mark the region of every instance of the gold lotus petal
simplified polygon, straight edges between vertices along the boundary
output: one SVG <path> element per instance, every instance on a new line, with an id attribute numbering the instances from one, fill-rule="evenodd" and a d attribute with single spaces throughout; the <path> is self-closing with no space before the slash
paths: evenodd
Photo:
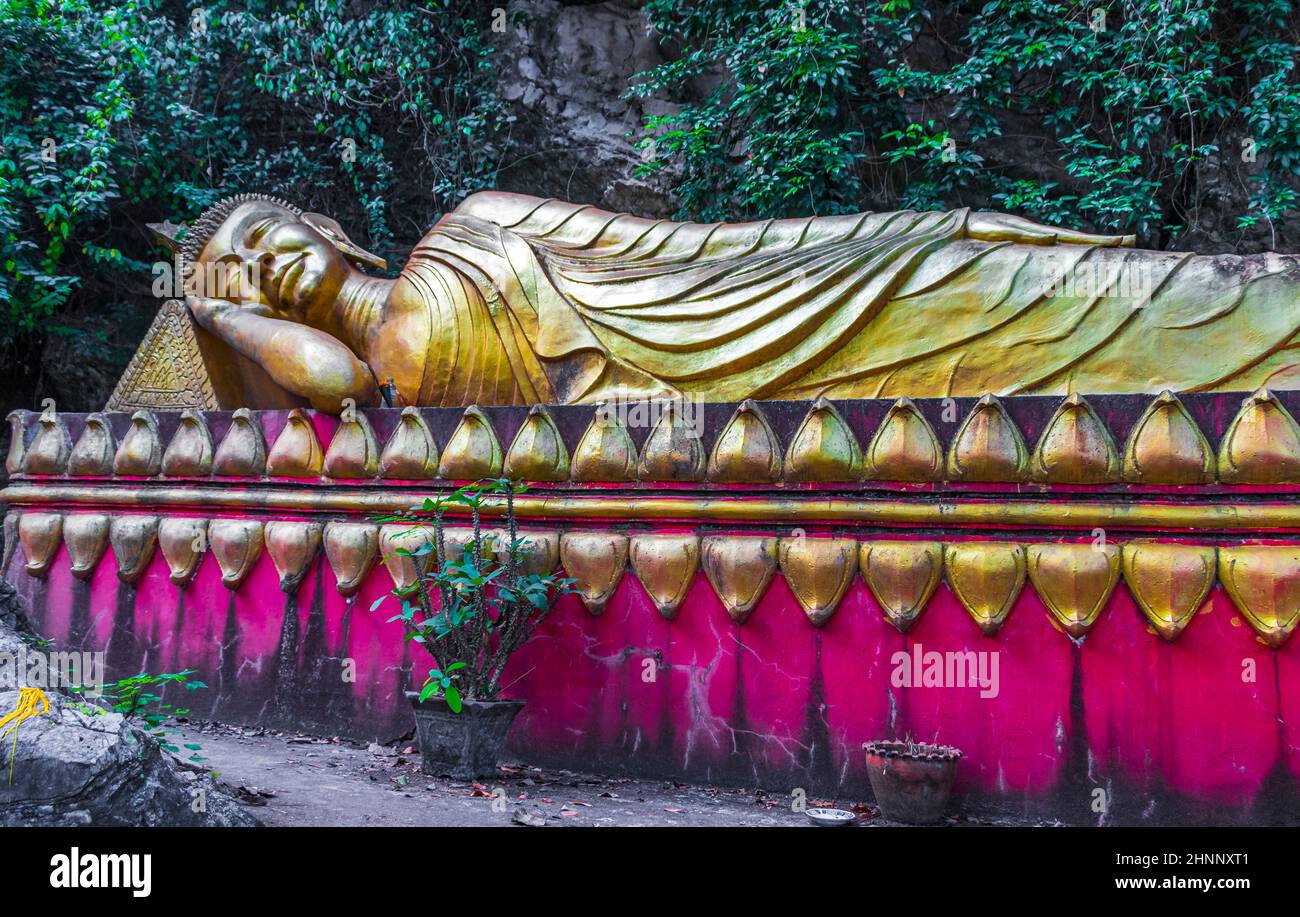
<path id="1" fill-rule="evenodd" d="M 307 573 L 321 546 L 322 534 L 322 525 L 315 523 L 287 521 L 266 522 L 264 531 L 265 547 L 279 576 L 281 590 L 287 594 L 296 592 Z"/>
<path id="2" fill-rule="evenodd" d="M 555 572 L 559 564 L 559 536 L 556 532 L 533 531 L 519 531 L 516 536 L 520 542 L 519 555 L 516 560 L 519 575 L 547 576 Z M 496 541 L 497 563 L 504 563 L 508 547 L 506 535 L 502 532 Z"/>
<path id="3" fill-rule="evenodd" d="M 1213 483 L 1215 458 L 1211 447 L 1186 409 L 1173 393 L 1167 390 L 1157 397 L 1136 423 L 1126 444 L 1123 461 L 1123 478 L 1126 482 L 1150 484 L 1186 484 Z"/>
<path id="4" fill-rule="evenodd" d="M 1028 577 L 1043 603 L 1071 637 L 1079 639 L 1094 625 L 1117 584 L 1120 570 L 1120 548 L 1114 544 L 1081 544 L 1048 543 L 1030 545 L 1028 549 Z"/>
<path id="5" fill-rule="evenodd" d="M 23 469 L 25 452 L 26 424 L 27 418 L 31 412 L 24 410 L 13 410 L 6 416 L 11 428 L 11 436 L 5 464 L 6 473 L 11 476 L 22 473 Z"/>
<path id="6" fill-rule="evenodd" d="M 307 412 L 299 408 L 294 408 L 289 413 L 284 427 L 272 446 L 266 460 L 267 475 L 271 477 L 310 478 L 320 477 L 323 470 L 323 450 Z"/>
<path id="7" fill-rule="evenodd" d="M 449 440 L 439 463 L 439 476 L 445 479 L 471 481 L 499 476 L 502 470 L 503 459 L 501 447 L 488 417 L 476 405 L 466 409 L 459 424 Z"/>
<path id="8" fill-rule="evenodd" d="M 1122 563 L 1124 578 L 1133 596 L 1155 630 L 1167 640 L 1173 640 L 1179 635 L 1203 604 L 1214 582 L 1216 559 L 1216 548 L 1139 540 L 1125 544 L 1122 549 Z"/>
<path id="9" fill-rule="evenodd" d="M 1300 621 L 1300 546 L 1233 545 L 1218 547 L 1218 571 L 1220 580 L 1233 603 L 1266 643 L 1276 649 L 1285 643 Z"/>
<path id="10" fill-rule="evenodd" d="M 70 569 L 72 575 L 81 579 L 89 579 L 93 574 L 107 547 L 110 524 L 109 516 L 97 514 L 70 514 L 63 520 L 62 537 L 68 549 L 71 564 Z"/>
<path id="11" fill-rule="evenodd" d="M 140 410 L 132 415 L 130 427 L 114 457 L 114 473 L 125 476 L 156 476 L 161 472 L 162 450 L 156 417 L 151 412 Z"/>
<path id="12" fill-rule="evenodd" d="M 414 552 L 433 544 L 434 532 L 430 527 L 411 523 L 386 524 L 379 531 L 379 549 L 381 558 L 397 589 L 404 591 L 414 586 L 432 558 L 432 553 L 412 556 L 401 551 Z"/>
<path id="13" fill-rule="evenodd" d="M 379 555 L 379 525 L 363 523 L 329 522 L 325 527 L 322 540 L 327 559 L 335 576 L 337 592 L 346 597 L 354 596 L 359 590 Z"/>
<path id="14" fill-rule="evenodd" d="M 418 409 L 414 407 L 405 407 L 401 412 L 397 425 L 384 448 L 379 464 L 379 473 L 382 478 L 393 480 L 426 480 L 436 478 L 438 473 L 439 451 L 434 438 Z"/>
<path id="15" fill-rule="evenodd" d="M 819 628 L 828 621 L 847 592 L 857 571 L 858 551 L 857 542 L 852 539 L 798 536 L 780 538 L 778 549 L 779 566 L 791 590 L 810 621 Z"/>
<path id="16" fill-rule="evenodd" d="M 1120 478 L 1120 462 L 1118 452 L 1108 430 L 1088 402 L 1074 392 L 1062 402 L 1048 422 L 1035 448 L 1031 461 L 1031 474 L 1034 480 L 1049 483 L 1086 484 L 1117 483 Z"/>
<path id="17" fill-rule="evenodd" d="M 643 481 L 666 482 L 704 481 L 706 469 L 706 457 L 703 444 L 681 401 L 674 399 L 659 403 L 664 406 L 659 418 L 645 442 L 638 467 L 638 477 Z"/>
<path id="18" fill-rule="evenodd" d="M 24 456 L 22 469 L 25 474 L 44 475 L 53 475 L 65 473 L 72 446 L 70 435 L 62 419 L 58 414 L 51 411 L 43 413 L 38 417 L 36 430 Z"/>
<path id="19" fill-rule="evenodd" d="M 86 415 L 84 428 L 69 456 L 67 467 L 67 473 L 72 476 L 107 476 L 113 474 L 115 443 L 105 415 L 98 413 Z"/>
<path id="20" fill-rule="evenodd" d="M 233 413 L 230 426 L 217 449 L 213 464 L 213 473 L 217 475 L 259 477 L 266 472 L 267 457 L 264 434 L 259 420 L 246 408 L 240 408 Z"/>
<path id="21" fill-rule="evenodd" d="M 323 464 L 323 475 L 335 479 L 368 479 L 377 476 L 379 464 L 379 450 L 375 436 L 367 418 L 362 411 L 354 409 L 338 426 L 325 453 Z"/>
<path id="22" fill-rule="evenodd" d="M 445 559 L 459 561 L 465 556 L 466 551 L 472 549 L 475 541 L 473 526 L 446 526 L 443 530 L 443 548 Z M 480 528 L 479 537 L 481 543 L 482 569 L 485 573 L 490 572 L 495 567 L 498 550 L 504 547 L 506 538 L 501 530 Z"/>
<path id="23" fill-rule="evenodd" d="M 861 543 L 859 553 L 859 565 L 865 581 L 888 621 L 901 633 L 908 633 L 934 593 L 943 573 L 943 544 L 936 542 L 914 541 L 873 541 Z"/>
<path id="24" fill-rule="evenodd" d="M 675 618 L 698 569 L 700 557 L 700 539 L 695 534 L 648 534 L 632 536 L 629 550 L 630 560 L 634 571 L 659 612 L 666 619 L 671 620 Z"/>
<path id="25" fill-rule="evenodd" d="M 1020 593 L 1026 578 L 1026 552 L 1021 544 L 988 542 L 963 542 L 944 545 L 944 564 L 948 583 L 954 594 L 986 635 L 993 635 L 1001 627 Z"/>
<path id="26" fill-rule="evenodd" d="M 109 537 L 116 561 L 118 577 L 123 583 L 134 584 L 144 573 L 152 559 L 157 542 L 159 523 L 157 516 L 120 516 L 113 518 L 110 524 Z"/>
<path id="27" fill-rule="evenodd" d="M 857 439 L 839 412 L 829 400 L 823 397 L 818 399 L 808 411 L 791 441 L 784 460 L 784 479 L 793 482 L 834 482 L 859 480 L 862 476 L 862 453 Z"/>
<path id="28" fill-rule="evenodd" d="M 702 544 L 702 561 L 706 576 L 730 617 L 739 624 L 744 624 L 766 592 L 773 578 L 777 564 L 778 542 L 776 538 L 756 536 L 710 536 L 704 538 Z"/>
<path id="29" fill-rule="evenodd" d="M 870 480 L 913 482 L 934 482 L 942 479 L 944 471 L 944 458 L 942 448 L 932 427 L 917 407 L 909 398 L 901 397 L 890 408 L 869 444 L 865 459 L 866 476 Z"/>
<path id="30" fill-rule="evenodd" d="M 208 542 L 213 555 L 222 573 L 222 584 L 232 590 L 237 590 L 253 568 L 264 548 L 264 523 L 249 520 L 215 519 L 210 522 L 208 528 Z"/>
<path id="31" fill-rule="evenodd" d="M 626 429 L 613 411 L 601 404 L 596 407 L 595 416 L 583 435 L 574 453 L 571 466 L 571 478 L 577 482 L 624 482 L 636 480 L 636 470 L 638 463 L 638 451 Z"/>
<path id="32" fill-rule="evenodd" d="M 736 409 L 716 441 L 708 463 L 708 480 L 722 483 L 767 483 L 779 481 L 783 470 L 782 452 L 779 440 L 756 402 L 746 399 Z"/>
<path id="33" fill-rule="evenodd" d="M 991 394 L 986 394 L 977 403 L 959 428 L 948 453 L 948 473 L 951 480 L 975 482 L 1020 482 L 1028 479 L 1028 453 L 1021 433 L 999 400 Z"/>
<path id="34" fill-rule="evenodd" d="M 1226 483 L 1255 484 L 1300 483 L 1300 427 L 1274 394 L 1265 388 L 1261 388 L 1243 401 L 1242 406 L 1223 437 L 1218 455 L 1218 472 L 1220 480 Z"/>
<path id="35" fill-rule="evenodd" d="M 61 515 L 54 513 L 24 513 L 18 519 L 18 539 L 21 544 L 26 561 L 25 570 L 30 576 L 43 577 L 48 571 L 51 563 L 57 553 L 61 538 L 63 519 Z"/>
<path id="36" fill-rule="evenodd" d="M 567 481 L 570 471 L 570 461 L 568 451 L 553 418 L 542 404 L 531 406 L 527 417 L 517 433 L 507 453 L 504 465 L 505 476 L 515 480 L 552 482 Z"/>
<path id="37" fill-rule="evenodd" d="M 169 579 L 175 585 L 183 587 L 193 579 L 207 549 L 208 539 L 207 534 L 208 520 L 199 518 L 165 518 L 160 521 L 158 531 L 158 543 L 169 569 Z"/>
<path id="38" fill-rule="evenodd" d="M 187 409 L 181 412 L 177 429 L 163 454 L 161 470 L 164 475 L 171 477 L 206 477 L 212 472 L 214 461 L 214 443 L 203 414 L 193 409 Z"/>
<path id="39" fill-rule="evenodd" d="M 629 551 L 629 539 L 624 535 L 607 532 L 563 533 L 560 542 L 561 562 L 568 576 L 576 580 L 574 585 L 588 611 L 593 614 L 600 614 L 621 580 L 627 563 Z"/>

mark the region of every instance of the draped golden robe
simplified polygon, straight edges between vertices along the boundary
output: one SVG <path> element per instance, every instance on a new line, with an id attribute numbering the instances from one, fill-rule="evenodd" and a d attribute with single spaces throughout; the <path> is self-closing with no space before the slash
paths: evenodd
<path id="1" fill-rule="evenodd" d="M 1093 393 L 1251 389 L 1265 383 L 1287 387 L 1300 365 L 1300 259 L 1286 255 L 1206 256 L 1079 244 L 1039 244 L 971 238 L 969 210 L 935 213 L 902 212 L 712 225 L 644 219 L 551 200 L 488 192 L 473 196 L 425 235 L 396 285 L 367 355 L 377 377 L 393 376 L 407 401 L 425 405 L 556 402 L 567 403 L 676 394 L 718 402 L 754 398 L 874 397 L 1086 392 Z"/>

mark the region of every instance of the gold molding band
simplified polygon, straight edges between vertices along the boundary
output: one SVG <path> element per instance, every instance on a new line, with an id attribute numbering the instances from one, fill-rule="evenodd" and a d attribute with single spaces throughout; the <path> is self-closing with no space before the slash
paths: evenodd
<path id="1" fill-rule="evenodd" d="M 1202 503 L 1149 501 L 1137 503 L 1047 500 L 991 499 L 985 494 L 965 501 L 906 498 L 864 499 L 813 495 L 789 496 L 712 495 L 706 496 L 547 495 L 535 493 L 515 497 L 516 512 L 521 518 L 567 520 L 697 521 L 701 522 L 786 524 L 839 523 L 888 526 L 959 528 L 1028 528 L 1150 530 L 1182 533 L 1300 531 L 1300 502 Z M 14 484 L 0 491 L 0 502 L 15 507 L 34 506 L 192 508 L 322 514 L 381 514 L 420 506 L 427 493 L 417 490 L 247 487 L 76 485 L 43 481 L 38 484 Z M 483 508 L 487 514 L 502 514 L 504 501 L 492 500 Z"/>

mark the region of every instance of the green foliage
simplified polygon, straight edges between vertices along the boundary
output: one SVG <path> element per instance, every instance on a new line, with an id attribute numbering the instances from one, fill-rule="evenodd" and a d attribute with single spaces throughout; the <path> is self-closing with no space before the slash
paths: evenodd
<path id="1" fill-rule="evenodd" d="M 523 572 L 530 543 L 518 534 L 514 500 L 528 485 L 503 478 L 484 480 L 426 500 L 420 509 L 377 518 L 377 522 L 430 526 L 433 538 L 414 549 L 399 548 L 397 552 L 414 560 L 421 575 L 406 589 L 397 588 L 371 605 L 374 612 L 391 599 L 400 604 L 400 611 L 387 621 L 402 623 L 406 640 L 421 645 L 435 662 L 420 689 L 421 702 L 436 694 L 445 698 L 452 712 L 460 713 L 463 699 L 491 700 L 501 691 L 500 680 L 510 656 L 532 636 L 559 596 L 573 592 L 573 580 L 556 575 Z M 447 513 L 470 517 L 472 536 L 459 554 L 448 549 L 443 519 Z M 491 500 L 502 501 L 504 534 L 483 533 L 480 516 Z"/>
<path id="2" fill-rule="evenodd" d="M 152 674 L 146 673 L 103 684 L 101 697 L 111 709 L 129 718 L 139 718 L 164 749 L 176 754 L 182 752 L 168 737 L 180 731 L 168 725 L 173 718 L 188 716 L 189 709 L 164 702 L 162 691 L 171 684 L 190 692 L 208 687 L 204 682 L 190 679 L 196 670 L 185 670 L 177 673 Z M 202 761 L 198 753 L 202 746 L 188 742 L 184 747 L 191 752 L 190 761 Z M 79 709 L 87 713 L 101 709 L 82 705 Z M 82 687 L 74 690 L 84 693 L 86 689 Z"/>
<path id="3" fill-rule="evenodd" d="M 384 254 L 395 242 L 394 214 L 401 214 L 400 234 L 421 231 L 466 194 L 491 184 L 508 120 L 494 93 L 488 44 L 490 9 L 468 0 L 413 4 L 351 3 L 344 0 L 209 0 L 0 0 L 0 354 L 20 352 L 43 334 L 70 334 L 107 347 L 114 327 L 95 320 L 148 293 L 148 264 L 158 258 L 143 225 L 145 221 L 190 219 L 221 196 L 242 191 L 276 192 L 309 209 L 336 214 L 354 236 Z"/>
<path id="4" fill-rule="evenodd" d="M 991 0 L 981 3 L 910 0 L 809 0 L 802 6 L 777 0 L 651 0 L 646 8 L 657 29 L 683 52 L 680 58 L 639 76 L 633 95 L 659 95 L 682 105 L 678 112 L 646 122 L 647 172 L 671 168 L 686 218 L 754 218 L 904 207 L 923 209 L 990 205 L 1053 223 L 1140 234 L 1149 245 L 1183 242 L 1200 230 L 1200 209 L 1207 196 L 1238 196 L 1239 228 L 1260 227 L 1256 243 L 1269 244 L 1274 224 L 1297 211 L 1300 182 L 1300 14 L 1292 0 Z"/>

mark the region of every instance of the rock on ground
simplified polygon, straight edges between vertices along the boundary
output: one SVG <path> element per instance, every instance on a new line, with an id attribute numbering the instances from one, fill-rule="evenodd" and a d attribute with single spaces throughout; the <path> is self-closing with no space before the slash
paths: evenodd
<path id="1" fill-rule="evenodd" d="M 259 824 L 210 774 L 170 757 L 153 738 L 118 713 L 48 688 L 49 712 L 29 718 L 0 747 L 0 827 L 29 826 L 253 826 Z M 17 654 L 32 637 L 12 586 L 0 579 L 0 652 Z M 21 692 L 13 685 L 0 686 L 0 719 L 16 708 Z"/>

